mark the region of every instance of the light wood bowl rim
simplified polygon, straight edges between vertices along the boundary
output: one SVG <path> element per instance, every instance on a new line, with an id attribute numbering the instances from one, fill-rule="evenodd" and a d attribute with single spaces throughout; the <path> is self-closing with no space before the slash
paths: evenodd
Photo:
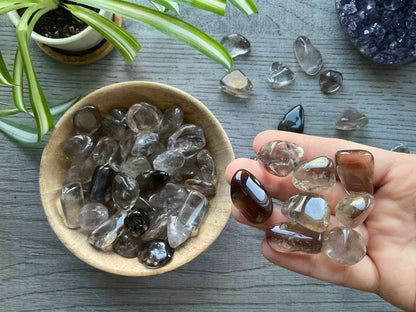
<path id="1" fill-rule="evenodd" d="M 113 84 L 94 91 L 79 101 L 63 115 L 52 132 L 43 152 L 41 160 L 39 176 L 39 186 L 42 204 L 49 224 L 61 242 L 76 256 L 83 261 L 96 268 L 114 274 L 129 276 L 145 276 L 161 274 L 175 269 L 187 263 L 195 258 L 208 248 L 217 238 L 227 223 L 231 210 L 231 203 L 228 184 L 225 179 L 224 172 L 227 165 L 234 157 L 231 144 L 224 130 L 219 122 L 206 106 L 189 94 L 176 88 L 161 83 L 141 81 L 131 81 Z M 59 201 L 60 192 L 68 165 L 66 158 L 60 148 L 62 141 L 74 134 L 72 128 L 72 115 L 78 108 L 90 104 L 95 104 L 102 112 L 107 112 L 111 106 L 128 106 L 143 100 L 152 103 L 163 109 L 175 104 L 184 110 L 186 122 L 200 125 L 205 131 L 207 142 L 207 147 L 216 161 L 218 179 L 217 186 L 217 195 L 212 199 L 204 222 L 198 235 L 190 239 L 176 250 L 172 261 L 167 265 L 157 269 L 149 269 L 140 264 L 136 258 L 130 259 L 124 258 L 114 253 L 101 252 L 91 246 L 87 241 L 87 236 L 79 230 L 72 230 L 67 228 L 64 221 Z"/>

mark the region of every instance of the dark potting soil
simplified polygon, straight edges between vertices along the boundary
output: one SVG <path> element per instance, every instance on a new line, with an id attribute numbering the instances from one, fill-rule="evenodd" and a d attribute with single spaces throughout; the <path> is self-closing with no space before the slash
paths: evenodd
<path id="1" fill-rule="evenodd" d="M 77 34 L 89 26 L 86 23 L 79 19 L 67 10 L 62 7 L 58 7 L 57 9 L 50 11 L 42 16 L 35 25 L 34 30 L 37 33 L 45 37 L 52 38 L 66 38 Z M 24 13 L 25 8 L 17 11 L 20 16 Z M 98 9 L 80 5 L 97 12 L 99 11 Z"/>

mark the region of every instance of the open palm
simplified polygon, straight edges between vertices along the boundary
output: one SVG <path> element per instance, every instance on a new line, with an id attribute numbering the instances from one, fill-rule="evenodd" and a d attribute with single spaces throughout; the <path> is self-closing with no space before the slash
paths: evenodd
<path id="1" fill-rule="evenodd" d="M 378 294 L 387 301 L 407 311 L 416 311 L 416 156 L 391 152 L 358 144 L 344 140 L 316 137 L 281 131 L 266 131 L 257 136 L 253 144 L 255 153 L 266 143 L 273 140 L 290 141 L 304 148 L 305 154 L 304 159 L 311 159 L 318 156 L 325 155 L 333 159 L 337 150 L 356 149 L 364 149 L 373 153 L 375 161 L 374 184 L 375 207 L 364 223 L 357 228 L 367 242 L 367 254 L 362 261 L 352 266 L 344 266 L 332 261 L 324 254 L 310 254 L 282 253 L 271 249 L 265 240 L 262 244 L 262 252 L 268 260 L 282 267 L 328 282 Z M 269 174 L 255 161 L 248 159 L 238 159 L 230 163 L 226 171 L 226 177 L 229 182 L 237 170 L 243 168 L 253 173 L 262 183 L 274 198 L 284 201 L 294 194 L 301 192 L 292 185 L 291 177 L 281 178 Z M 336 205 L 346 194 L 339 180 L 334 187 L 321 193 L 326 197 L 331 209 L 331 227 L 339 224 L 333 215 Z M 235 206 L 232 210 L 233 216 L 240 222 L 264 230 L 276 223 L 289 220 L 281 214 L 280 208 L 276 204 L 273 214 L 266 223 L 259 225 L 250 224 Z"/>

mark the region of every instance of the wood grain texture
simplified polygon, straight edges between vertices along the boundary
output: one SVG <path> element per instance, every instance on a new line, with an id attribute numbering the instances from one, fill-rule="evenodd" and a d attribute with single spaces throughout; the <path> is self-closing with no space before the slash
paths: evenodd
<path id="1" fill-rule="evenodd" d="M 333 1 L 283 0 L 257 0 L 260 13 L 248 19 L 234 8 L 228 8 L 225 17 L 219 17 L 207 12 L 197 12 L 193 9 L 183 8 L 181 14 L 188 21 L 197 25 L 218 40 L 224 35 L 237 31 L 244 35 L 253 43 L 251 56 L 236 59 L 234 68 L 240 69 L 248 75 L 254 86 L 253 92 L 247 100 L 236 100 L 221 93 L 218 81 L 225 74 L 221 67 L 191 49 L 166 38 L 155 31 L 129 21 L 124 23 L 143 46 L 132 66 L 127 66 L 116 50 L 96 63 L 80 67 L 62 64 L 45 56 L 35 44 L 31 45 L 35 67 L 51 106 L 78 94 L 85 95 L 101 87 L 112 83 L 131 80 L 142 80 L 162 82 L 186 91 L 204 103 L 223 125 L 232 143 L 236 157 L 249 157 L 253 155 L 251 146 L 256 133 L 266 129 L 274 129 L 287 110 L 298 104 L 304 105 L 306 121 L 305 133 L 330 137 L 340 137 L 389 150 L 400 142 L 406 144 L 415 154 L 416 110 L 416 63 L 400 67 L 385 67 L 377 66 L 361 56 L 350 44 L 340 29 L 335 13 Z M 0 220 L 0 311 L 126 311 L 139 310 L 162 311 L 331 311 L 395 311 L 395 308 L 375 295 L 335 286 L 293 273 L 270 264 L 261 255 L 259 246 L 264 234 L 230 220 L 222 234 L 206 252 L 180 269 L 155 277 L 133 278 L 117 276 L 96 270 L 73 256 L 58 240 L 49 226 L 43 212 L 38 191 L 38 173 L 41 154 L 47 138 L 34 148 L 20 147 L 0 134 L 1 201 Z M 292 50 L 292 43 L 300 34 L 308 36 L 324 56 L 325 67 L 341 71 L 344 75 L 344 88 L 336 94 L 328 96 L 321 93 L 317 79 L 306 77 L 296 63 Z M 353 106 L 367 115 L 370 120 L 368 126 L 347 136 L 334 129 L 335 118 L 348 106 Z M 281 61 L 290 66 L 296 75 L 296 84 L 281 90 L 272 90 L 266 80 L 267 69 L 273 61 Z M 10 69 L 16 47 L 10 22 L 4 17 L 0 17 L 0 48 Z M 8 87 L 0 86 L 0 102 L 11 102 L 11 93 Z"/>

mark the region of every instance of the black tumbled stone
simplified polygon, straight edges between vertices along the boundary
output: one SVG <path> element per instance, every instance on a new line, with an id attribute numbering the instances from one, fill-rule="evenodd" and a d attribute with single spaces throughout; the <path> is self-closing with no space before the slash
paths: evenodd
<path id="1" fill-rule="evenodd" d="M 114 176 L 114 171 L 108 166 L 97 166 L 94 171 L 91 184 L 89 197 L 90 201 L 95 202 L 99 202 L 103 201 L 107 190 L 111 184 L 112 180 Z"/>
<path id="2" fill-rule="evenodd" d="M 304 127 L 304 110 L 302 106 L 303 105 L 297 105 L 287 112 L 281 121 L 278 126 L 278 130 L 288 131 L 293 132 L 299 133 L 303 133 Z"/>
<path id="3" fill-rule="evenodd" d="M 164 171 L 156 170 L 150 170 L 139 175 L 138 175 L 136 179 L 139 185 L 141 191 L 140 195 L 145 197 L 151 194 L 157 193 L 166 185 L 170 178 L 168 173 Z"/>
<path id="4" fill-rule="evenodd" d="M 145 210 L 138 208 L 129 213 L 126 217 L 124 221 L 124 224 L 129 232 L 134 236 L 138 237 L 148 230 L 150 223 L 150 219 L 148 214 Z"/>

